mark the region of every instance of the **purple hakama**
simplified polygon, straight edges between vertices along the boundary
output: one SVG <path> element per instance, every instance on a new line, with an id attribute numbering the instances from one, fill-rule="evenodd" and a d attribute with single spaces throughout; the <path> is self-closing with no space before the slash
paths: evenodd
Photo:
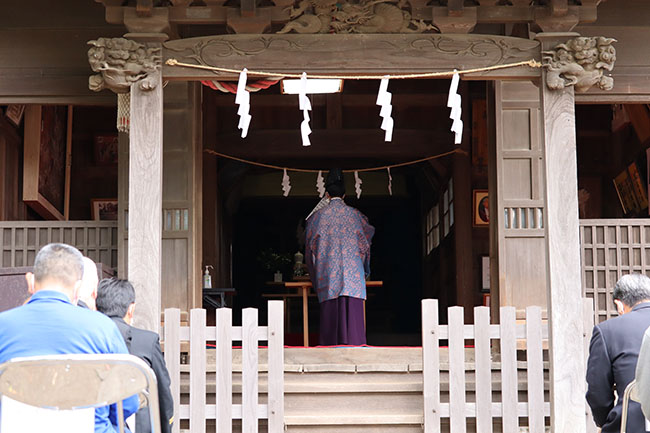
<path id="1" fill-rule="evenodd" d="M 364 308 L 362 299 L 345 296 L 340 297 L 322 302 L 320 304 L 320 333 L 319 344 L 324 346 L 343 345 L 362 345 L 366 344 L 366 338 L 364 322 Z"/>

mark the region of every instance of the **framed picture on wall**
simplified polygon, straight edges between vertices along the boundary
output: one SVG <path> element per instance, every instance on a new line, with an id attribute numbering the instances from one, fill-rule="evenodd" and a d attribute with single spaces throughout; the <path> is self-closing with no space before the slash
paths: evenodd
<path id="1" fill-rule="evenodd" d="M 117 165 L 118 159 L 118 134 L 112 133 L 100 134 L 95 135 L 93 140 L 94 144 L 94 160 L 97 165 Z"/>
<path id="2" fill-rule="evenodd" d="M 6 110 L 5 115 L 15 126 L 19 126 L 23 118 L 24 113 L 25 109 L 25 105 L 21 104 L 11 104 L 13 105 L 8 105 Z"/>
<path id="3" fill-rule="evenodd" d="M 43 217 L 49 220 L 67 220 L 69 211 L 70 169 L 72 117 L 72 106 L 38 105 L 28 105 L 25 110 L 24 164 L 23 169 L 23 201 Z"/>
<path id="4" fill-rule="evenodd" d="M 93 220 L 100 221 L 114 221 L 118 219 L 118 199 L 91 199 L 91 216 Z"/>
<path id="5" fill-rule="evenodd" d="M 481 256 L 481 292 L 490 292 L 490 261 L 489 256 Z"/>
<path id="6" fill-rule="evenodd" d="M 473 226 L 478 227 L 487 227 L 489 224 L 489 209 L 488 190 L 473 190 Z"/>

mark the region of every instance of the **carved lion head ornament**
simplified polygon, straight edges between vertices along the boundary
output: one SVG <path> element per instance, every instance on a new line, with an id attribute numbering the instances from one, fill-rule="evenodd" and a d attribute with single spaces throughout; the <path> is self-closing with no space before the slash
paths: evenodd
<path id="1" fill-rule="evenodd" d="M 88 60 L 93 71 L 100 73 L 89 77 L 89 89 L 97 91 L 107 88 L 117 93 L 125 93 L 129 92 L 131 84 L 138 82 L 143 90 L 155 88 L 155 84 L 146 78 L 161 67 L 161 47 L 148 47 L 144 44 L 123 38 L 100 38 L 87 43 L 92 46 L 88 52 Z"/>
<path id="2" fill-rule="evenodd" d="M 542 58 L 548 71 L 546 80 L 549 88 L 556 90 L 569 86 L 574 85 L 577 92 L 585 92 L 595 85 L 604 90 L 611 90 L 613 86 L 613 78 L 604 73 L 613 69 L 616 58 L 616 51 L 612 44 L 617 41 L 613 38 L 597 37 L 577 37 L 559 45 L 552 50 L 542 52 Z"/>

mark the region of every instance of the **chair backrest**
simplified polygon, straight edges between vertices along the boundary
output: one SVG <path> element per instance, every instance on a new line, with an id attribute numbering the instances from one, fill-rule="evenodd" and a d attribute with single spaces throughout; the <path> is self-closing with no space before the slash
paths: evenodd
<path id="1" fill-rule="evenodd" d="M 641 403 L 643 413 L 646 418 L 650 420 L 650 327 L 645 332 L 640 350 L 639 356 L 636 369 L 635 378 L 637 384 L 636 389 L 636 395 L 632 396 L 632 399 Z"/>
<path id="2" fill-rule="evenodd" d="M 160 424 L 157 382 L 153 372 L 146 363 L 137 357 L 125 354 L 110 354 L 104 355 L 86 354 L 36 356 L 34 357 L 16 358 L 0 365 L 0 395 L 8 397 L 21 403 L 36 407 L 63 410 L 71 410 L 85 408 L 95 408 L 117 403 L 121 415 L 121 401 L 135 394 L 141 395 L 149 407 L 152 432 L 156 433 L 160 432 Z"/>

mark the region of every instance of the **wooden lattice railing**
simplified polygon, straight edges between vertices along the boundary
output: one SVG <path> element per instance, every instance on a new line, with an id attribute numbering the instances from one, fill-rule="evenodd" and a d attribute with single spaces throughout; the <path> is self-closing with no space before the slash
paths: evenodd
<path id="1" fill-rule="evenodd" d="M 590 220 L 580 220 L 582 283 L 583 296 L 594 300 L 594 317 L 596 324 L 617 315 L 612 299 L 612 290 L 618 279 L 623 275 L 631 273 L 643 273 L 650 276 L 650 219 L 594 219 Z"/>
<path id="2" fill-rule="evenodd" d="M 97 262 L 117 269 L 117 222 L 111 221 L 0 221 L 0 267 L 20 267 L 33 265 L 36 254 L 42 246 L 52 242 L 63 242 L 76 247 L 86 256 Z"/>

